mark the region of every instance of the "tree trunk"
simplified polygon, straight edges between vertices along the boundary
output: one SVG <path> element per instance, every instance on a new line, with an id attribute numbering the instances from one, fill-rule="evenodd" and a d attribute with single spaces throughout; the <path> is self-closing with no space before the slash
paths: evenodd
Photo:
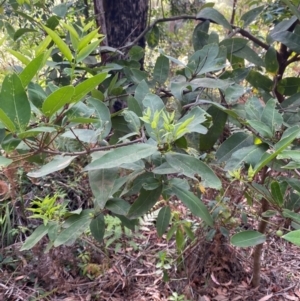
<path id="1" fill-rule="evenodd" d="M 133 41 L 140 35 L 147 26 L 148 0 L 129 0 L 125 1 L 113 0 L 94 0 L 94 7 L 97 25 L 102 28 L 100 30 L 106 37 L 104 44 L 105 45 L 116 48 L 120 48 Z M 145 39 L 143 38 L 138 41 L 137 45 L 145 48 Z"/>

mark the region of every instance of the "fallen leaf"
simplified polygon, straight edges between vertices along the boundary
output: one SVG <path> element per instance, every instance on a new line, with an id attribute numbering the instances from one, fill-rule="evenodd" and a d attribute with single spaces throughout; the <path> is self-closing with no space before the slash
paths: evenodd
<path id="1" fill-rule="evenodd" d="M 273 294 L 269 294 L 271 295 L 267 295 L 259 299 L 258 301 L 266 301 L 272 298 L 273 296 Z"/>

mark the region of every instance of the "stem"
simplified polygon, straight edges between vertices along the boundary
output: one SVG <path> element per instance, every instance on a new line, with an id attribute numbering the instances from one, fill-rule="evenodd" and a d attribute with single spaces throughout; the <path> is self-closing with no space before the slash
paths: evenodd
<path id="1" fill-rule="evenodd" d="M 257 245 L 254 250 L 253 259 L 253 274 L 252 285 L 257 288 L 260 284 L 261 264 L 261 256 L 263 248 L 263 243 L 258 245 Z M 261 215 L 261 219 L 258 226 L 258 232 L 264 234 L 266 230 L 269 218 L 265 217 L 262 217 L 262 213 L 268 210 L 269 209 L 269 205 L 268 201 L 264 198 L 262 198 L 261 201 L 261 210 L 260 215 Z M 260 184 L 264 184 L 265 180 L 267 176 L 267 167 L 265 167 L 262 172 L 262 176 L 261 179 Z"/>

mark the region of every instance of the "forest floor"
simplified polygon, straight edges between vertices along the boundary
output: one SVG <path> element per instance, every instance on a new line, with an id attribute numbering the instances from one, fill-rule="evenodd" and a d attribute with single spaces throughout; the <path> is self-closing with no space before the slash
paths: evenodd
<path id="1" fill-rule="evenodd" d="M 39 300 L 84 301 L 169 301 L 233 301 L 300 300 L 300 271 L 299 248 L 276 236 L 273 230 L 269 231 L 267 240 L 263 249 L 260 288 L 251 288 L 253 257 L 253 248 L 234 248 L 222 234 L 217 232 L 212 241 L 207 240 L 207 234 L 199 226 L 199 219 L 195 218 L 178 200 L 172 200 L 172 209 L 179 213 L 180 219 L 188 221 L 195 226 L 197 239 L 187 244 L 183 254 L 177 253 L 175 237 L 167 241 L 165 236 L 159 238 L 155 229 L 155 213 L 146 215 L 135 232 L 128 231 L 124 232 L 113 217 L 109 222 L 111 228 L 104 244 L 100 245 L 87 234 L 80 239 L 72 246 L 62 246 L 52 249 L 47 253 L 43 252 L 48 242 L 46 238 L 29 251 L 20 252 L 22 239 L 1 249 L 0 258 L 0 301 L 35 301 Z M 67 188 L 68 197 L 76 199 L 79 203 L 83 201 L 83 197 L 91 196 L 85 178 L 81 178 L 81 185 L 75 184 Z M 44 178 L 33 184 L 50 188 L 44 191 L 44 195 L 53 189 L 53 181 L 49 186 Z M 248 224 L 242 226 L 248 229 L 256 228 L 255 220 L 249 211 Z M 66 188 L 66 176 L 59 174 L 56 178 L 56 184 Z M 29 199 L 39 191 L 35 188 L 24 193 L 24 202 Z M 239 206 L 247 210 L 247 200 L 242 200 Z M 278 216 L 272 223 L 282 223 Z M 228 190 L 233 196 L 237 192 Z"/>

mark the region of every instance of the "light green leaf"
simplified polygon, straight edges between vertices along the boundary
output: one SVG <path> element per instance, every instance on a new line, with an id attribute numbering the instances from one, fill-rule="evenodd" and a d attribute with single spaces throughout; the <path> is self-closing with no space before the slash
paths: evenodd
<path id="1" fill-rule="evenodd" d="M 75 90 L 74 95 L 72 99 L 72 102 L 77 102 L 87 95 L 90 92 L 102 82 L 107 78 L 111 76 L 106 73 L 100 73 L 88 79 L 79 84 L 75 87 Z"/>
<path id="2" fill-rule="evenodd" d="M 159 238 L 160 237 L 164 234 L 168 227 L 170 222 L 171 214 L 171 210 L 169 206 L 165 206 L 161 208 L 157 217 L 156 223 L 156 227 Z"/>
<path id="3" fill-rule="evenodd" d="M 46 226 L 42 224 L 43 225 L 38 226 L 34 231 L 25 241 L 25 242 L 21 248 L 20 251 L 30 250 L 33 247 L 47 234 L 48 230 L 48 226 Z"/>
<path id="4" fill-rule="evenodd" d="M 52 39 L 57 46 L 68 61 L 71 63 L 73 58 L 72 54 L 68 46 L 67 45 L 54 31 L 49 28 L 45 26 L 43 26 L 43 28 L 48 34 Z"/>
<path id="5" fill-rule="evenodd" d="M 159 187 L 153 190 L 147 190 L 141 189 L 139 196 L 130 208 L 128 212 L 127 217 L 130 219 L 134 219 L 140 217 L 150 210 L 156 203 L 158 200 L 161 194 L 162 190 L 162 186 L 159 186 Z"/>
<path id="6" fill-rule="evenodd" d="M 223 15 L 213 8 L 207 7 L 203 9 L 197 14 L 197 19 L 202 19 L 206 20 L 208 19 L 213 21 L 220 25 L 221 25 L 227 29 L 232 30 L 232 28 L 228 21 L 227 21 Z"/>
<path id="7" fill-rule="evenodd" d="M 193 193 L 182 188 L 176 185 L 174 185 L 171 189 L 174 194 L 190 209 L 191 213 L 199 217 L 208 225 L 212 227 L 213 227 L 214 223 L 212 218 L 207 208 L 202 202 L 201 200 L 196 197 Z"/>
<path id="8" fill-rule="evenodd" d="M 101 41 L 100 40 L 96 40 L 98 41 L 93 42 L 80 50 L 76 57 L 76 62 L 80 62 L 84 60 L 87 57 L 94 51 L 96 50 L 99 45 Z"/>
<path id="9" fill-rule="evenodd" d="M 232 244 L 238 247 L 249 247 L 261 244 L 265 242 L 266 240 L 266 236 L 257 231 L 249 230 L 248 231 L 244 231 L 236 234 L 231 237 L 231 244 Z"/>
<path id="10" fill-rule="evenodd" d="M 118 167 L 122 164 L 127 163 L 132 163 L 144 158 L 148 157 L 157 152 L 157 147 L 152 145 L 144 144 L 138 144 L 132 145 L 117 148 L 107 153 L 100 158 L 87 165 L 84 169 L 85 171 L 110 168 Z"/>
<path id="11" fill-rule="evenodd" d="M 79 41 L 78 50 L 79 51 L 80 51 L 88 45 L 93 39 L 98 37 L 99 35 L 99 30 L 98 28 L 94 30 L 89 33 L 85 36 Z"/>
<path id="12" fill-rule="evenodd" d="M 123 114 L 124 118 L 128 124 L 129 129 L 133 132 L 139 133 L 141 125 L 141 123 L 139 117 L 132 111 L 128 110 L 124 110 L 122 114 Z"/>
<path id="13" fill-rule="evenodd" d="M 216 88 L 224 90 L 228 88 L 232 83 L 224 80 L 209 78 L 198 78 L 190 81 L 190 84 L 196 87 L 201 87 L 214 89 Z"/>
<path id="14" fill-rule="evenodd" d="M 161 84 L 163 84 L 167 79 L 169 75 L 169 68 L 170 70 L 169 63 L 169 59 L 166 57 L 162 55 L 160 55 L 157 59 L 155 65 L 153 73 L 153 76 L 154 80 Z"/>
<path id="15" fill-rule="evenodd" d="M 53 160 L 43 166 L 39 169 L 38 170 L 27 173 L 28 176 L 31 177 L 35 178 L 42 177 L 49 174 L 57 171 L 63 169 L 69 165 L 77 156 L 64 156 L 58 155 L 53 158 Z"/>
<path id="16" fill-rule="evenodd" d="M 65 105 L 70 103 L 72 102 L 72 98 L 75 90 L 73 86 L 64 86 L 55 91 L 48 96 L 43 103 L 42 108 L 43 113 L 48 117 L 50 117 Z"/>
<path id="17" fill-rule="evenodd" d="M 21 140 L 22 139 L 30 137 L 34 137 L 40 134 L 41 133 L 51 133 L 57 130 L 53 127 L 46 127 L 42 126 L 40 127 L 34 128 L 18 134 L 18 136 Z"/>
<path id="18" fill-rule="evenodd" d="M 0 168 L 2 168 L 6 167 L 12 163 L 13 161 L 14 160 L 1 156 L 0 157 Z"/>
<path id="19" fill-rule="evenodd" d="M 189 177 L 195 180 L 195 175 L 201 176 L 201 182 L 204 187 L 209 187 L 217 189 L 221 189 L 221 182 L 219 179 L 209 167 L 198 159 L 187 155 L 176 153 L 166 153 L 165 157 L 168 164 L 175 169 L 180 173 Z"/>
<path id="20" fill-rule="evenodd" d="M 105 222 L 103 214 L 99 214 L 98 216 L 91 221 L 90 225 L 90 229 L 91 233 L 96 240 L 100 243 L 104 240 L 103 239 L 105 231 Z"/>
<path id="21" fill-rule="evenodd" d="M 95 198 L 94 200 L 96 211 L 102 210 L 104 208 L 107 201 L 111 196 L 112 198 L 112 194 L 115 184 L 115 182 L 119 174 L 118 172 L 118 168 L 112 168 L 110 169 L 102 169 L 89 171 L 88 176 L 89 174 L 89 181 L 93 194 Z"/>
<path id="22" fill-rule="evenodd" d="M 294 230 L 296 231 L 292 231 L 282 236 L 282 238 L 294 244 L 295 245 L 300 246 L 300 230 Z"/>
<path id="23" fill-rule="evenodd" d="M 69 245 L 73 244 L 78 237 L 87 230 L 87 229 L 91 222 L 92 218 L 91 213 L 93 212 L 90 210 L 84 210 L 78 215 L 74 215 L 67 219 L 65 223 L 64 222 L 64 227 L 66 227 L 66 229 L 62 230 L 55 240 L 54 243 L 54 247 L 57 247 L 61 245 Z"/>
<path id="24" fill-rule="evenodd" d="M 19 75 L 20 78 L 24 88 L 25 87 L 26 87 L 30 82 L 34 76 L 37 76 L 37 73 L 39 69 L 40 69 L 44 59 L 44 54 L 41 54 L 31 61 L 23 70 Z"/>
<path id="25" fill-rule="evenodd" d="M 7 116 L 14 124 L 17 130 L 21 131 L 26 128 L 31 116 L 31 111 L 30 104 L 28 100 L 27 95 L 20 79 L 16 74 L 6 75 L 3 82 L 0 97 L 0 107 Z"/>
<path id="26" fill-rule="evenodd" d="M 28 65 L 30 63 L 30 59 L 25 56 L 19 52 L 15 51 L 11 49 L 6 49 L 8 52 L 14 56 L 21 62 L 25 65 Z"/>
<path id="27" fill-rule="evenodd" d="M 1 108 L 0 111 L 0 120 L 3 124 L 10 132 L 15 133 L 16 131 L 16 127 L 15 125 L 11 120 L 4 112 Z"/>

